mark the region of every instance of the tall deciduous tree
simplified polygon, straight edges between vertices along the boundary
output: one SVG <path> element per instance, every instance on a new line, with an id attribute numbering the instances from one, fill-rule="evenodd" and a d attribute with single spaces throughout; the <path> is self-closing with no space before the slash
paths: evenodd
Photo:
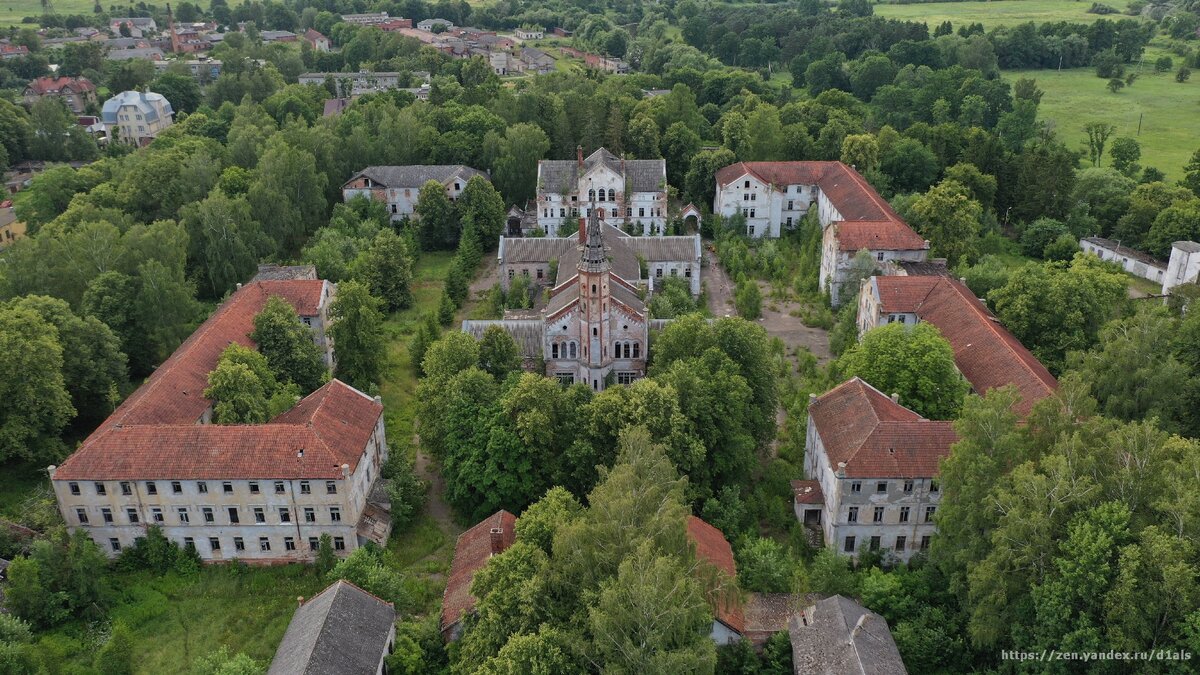
<path id="1" fill-rule="evenodd" d="M 952 419 L 956 416 L 970 387 L 956 370 L 953 351 L 935 326 L 921 321 L 915 327 L 895 322 L 865 332 L 860 341 L 838 359 L 838 368 L 846 376 L 857 376 L 887 394 L 899 394 L 901 404 L 930 419 Z"/>
<path id="2" fill-rule="evenodd" d="M 485 331 L 480 341 L 479 350 L 479 364 L 481 368 L 499 380 L 503 380 L 509 373 L 518 371 L 521 366 L 521 357 L 520 350 L 510 334 L 500 326 L 489 326 Z"/>
<path id="3" fill-rule="evenodd" d="M 327 177 L 317 170 L 315 159 L 308 151 L 288 145 L 279 134 L 267 141 L 266 148 L 259 162 L 256 178 L 247 195 L 255 219 L 262 224 L 265 233 L 276 245 L 278 252 L 297 252 L 303 239 L 324 223 L 327 208 L 324 193 Z"/>
<path id="4" fill-rule="evenodd" d="M 431 180 L 421 186 L 415 208 L 415 212 L 418 217 L 417 226 L 417 239 L 422 250 L 426 251 L 453 248 L 456 242 L 460 228 L 454 206 L 446 194 L 444 185 L 437 181 Z"/>
<path id="5" fill-rule="evenodd" d="M 311 330 L 303 325 L 294 307 L 280 297 L 270 297 L 264 307 L 254 319 L 254 331 L 250 334 L 278 381 L 295 383 L 302 394 L 307 394 L 320 386 L 328 375 L 321 351 L 314 341 Z"/>
<path id="6" fill-rule="evenodd" d="M 955 266 L 961 261 L 968 261 L 976 255 L 982 209 L 979 203 L 970 198 L 968 189 L 961 184 L 951 181 L 944 181 L 914 200 L 910 208 L 910 218 L 917 231 L 930 239 L 933 255 L 947 258 L 948 264 Z"/>
<path id="7" fill-rule="evenodd" d="M 368 248 L 360 254 L 353 264 L 353 273 L 355 278 L 368 286 L 374 296 L 382 300 L 387 311 L 394 311 L 409 307 L 412 302 L 412 292 L 410 287 L 412 279 L 412 258 L 406 241 L 389 229 L 385 229 L 378 232 Z"/>
<path id="8" fill-rule="evenodd" d="M 505 133 L 494 171 L 495 183 L 507 202 L 515 204 L 523 204 L 534 196 L 537 171 L 537 162 L 545 157 L 550 148 L 550 139 L 537 125 L 521 123 L 509 127 Z M 557 186 L 545 186 L 537 189 L 553 189 Z"/>
<path id="9" fill-rule="evenodd" d="M 491 182 L 481 176 L 473 176 L 467 183 L 456 204 L 462 225 L 463 237 L 470 233 L 477 239 L 480 251 L 490 250 L 496 245 L 505 225 L 505 217 L 504 200 Z"/>
<path id="10" fill-rule="evenodd" d="M 277 387 L 277 381 L 264 356 L 253 350 L 234 343 L 226 348 L 213 371 L 208 374 L 208 386 L 204 391 L 204 396 L 213 401 L 213 422 L 217 424 L 264 424 L 270 417 L 270 399 Z"/>
<path id="11" fill-rule="evenodd" d="M 56 458 L 63 447 L 58 435 L 75 414 L 63 375 L 63 352 L 55 327 L 30 308 L 19 307 L 0 307 L 0 360 L 3 364 L 0 391 L 6 404 L 0 408 L 0 460 L 15 458 L 43 460 Z"/>
<path id="12" fill-rule="evenodd" d="M 253 275 L 260 253 L 271 249 L 273 244 L 263 238 L 259 224 L 253 219 L 249 202 L 243 197 L 230 197 L 218 188 L 202 201 L 186 205 L 181 209 L 180 221 L 189 233 L 189 265 L 202 281 L 202 291 L 207 297 L 219 298 Z"/>
<path id="13" fill-rule="evenodd" d="M 379 309 L 380 301 L 372 295 L 366 286 L 353 280 L 339 284 L 338 295 L 330 309 L 331 326 L 329 330 L 333 339 L 337 363 L 337 377 L 360 389 L 368 389 L 380 380 L 384 359 L 383 328 L 383 315 Z"/>

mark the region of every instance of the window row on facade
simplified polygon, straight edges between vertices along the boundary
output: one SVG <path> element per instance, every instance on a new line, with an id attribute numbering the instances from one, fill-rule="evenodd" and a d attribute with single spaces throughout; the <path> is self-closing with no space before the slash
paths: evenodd
<path id="1" fill-rule="evenodd" d="M 199 540 L 207 545 L 207 550 L 203 551 L 198 547 L 196 537 L 184 537 L 178 542 L 183 548 L 191 547 L 203 556 L 207 553 L 209 557 L 219 557 L 225 549 L 239 553 L 247 551 L 247 538 L 239 536 L 228 538 L 224 543 L 229 549 L 224 548 L 221 537 L 203 537 Z M 292 536 L 285 536 L 280 539 L 261 535 L 257 540 L 257 551 L 262 552 L 281 551 L 288 552 L 297 550 L 297 538 Z M 335 551 L 346 551 L 346 542 L 344 536 L 333 536 L 331 545 Z M 120 538 L 110 537 L 108 541 L 110 550 L 115 553 L 119 553 L 123 546 Z M 314 552 L 320 549 L 319 537 L 309 536 L 306 543 L 308 550 Z M 134 539 L 136 544 L 141 537 Z M 252 543 L 254 538 L 250 538 Z"/>
<path id="2" fill-rule="evenodd" d="M 888 493 L 891 486 L 891 482 L 886 480 L 873 481 L 874 492 L 878 494 L 884 494 Z M 902 492 L 906 494 L 912 494 L 918 485 L 916 479 L 905 479 L 900 481 Z M 850 493 L 855 494 L 863 493 L 864 481 L 850 481 Z M 935 479 L 929 483 L 929 493 L 939 493 L 939 486 Z"/>
<path id="3" fill-rule="evenodd" d="M 857 542 L 856 536 L 851 535 L 845 537 L 843 543 L 843 552 L 848 553 L 852 553 L 856 552 Z M 892 550 L 899 551 L 907 550 L 910 544 L 906 535 L 898 535 L 895 538 Z M 882 546 L 882 537 L 878 535 L 870 537 L 868 543 L 868 551 L 879 551 Z M 919 545 L 913 541 L 914 546 L 919 546 L 919 551 L 928 551 L 931 541 L 931 536 L 925 535 L 920 538 Z"/>
<path id="4" fill-rule="evenodd" d="M 271 515 L 268 523 L 268 507 L 262 506 L 243 507 L 235 506 L 216 507 L 212 506 L 188 507 L 174 507 L 173 525 L 192 525 L 194 510 L 197 524 L 209 525 L 216 524 L 220 512 L 222 524 L 241 525 L 243 509 L 248 510 L 247 523 L 260 524 L 292 524 L 293 513 L 290 507 L 277 507 Z M 167 524 L 167 509 L 160 507 L 149 507 L 147 518 L 141 508 L 125 507 L 123 515 L 125 521 L 119 524 L 137 525 L 142 523 Z M 86 526 L 92 524 L 92 515 L 98 511 L 100 520 L 96 524 L 116 524 L 114 510 L 109 507 L 75 507 L 75 514 L 79 525 Z M 342 511 L 340 506 L 328 506 L 319 508 L 328 516 L 321 519 L 328 523 L 342 523 Z M 318 524 L 318 507 L 300 507 L 299 514 L 304 524 Z"/>
<path id="5" fill-rule="evenodd" d="M 888 521 L 887 516 L 888 507 L 876 506 L 871 509 L 871 524 L 887 524 L 906 523 L 915 522 L 911 519 L 916 515 L 910 506 L 894 507 L 898 517 L 896 521 Z M 851 506 L 847 508 L 846 523 L 860 523 L 860 506 Z M 932 523 L 937 506 L 929 505 L 923 507 L 921 523 Z"/>
<path id="6" fill-rule="evenodd" d="M 160 483 L 163 483 L 162 489 L 176 495 L 184 494 L 185 481 L 136 481 L 141 484 L 145 495 L 160 495 Z M 286 494 L 286 481 L 278 480 L 276 481 L 249 481 L 246 488 L 249 494 L 261 494 L 269 485 L 275 494 Z M 135 481 L 116 481 L 116 489 L 121 496 L 133 496 Z M 96 481 L 91 484 L 96 496 L 107 496 L 110 485 L 106 482 Z M 224 494 L 235 494 L 237 490 L 234 481 L 219 481 L 220 491 Z M 195 492 L 199 494 L 208 494 L 210 489 L 209 481 L 194 481 Z M 299 484 L 299 494 L 312 494 L 313 481 L 302 480 Z M 73 481 L 67 484 L 71 495 L 81 496 L 83 487 L 81 483 Z M 326 494 L 337 494 L 337 480 L 324 481 Z M 216 489 L 218 481 L 214 481 L 213 489 Z"/>

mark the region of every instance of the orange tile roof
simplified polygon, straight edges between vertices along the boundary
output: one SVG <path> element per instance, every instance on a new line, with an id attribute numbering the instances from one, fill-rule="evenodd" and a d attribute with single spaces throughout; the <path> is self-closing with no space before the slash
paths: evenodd
<path id="1" fill-rule="evenodd" d="M 847 478 L 912 478 L 938 476 L 940 459 L 947 456 L 956 438 L 951 422 L 927 420 L 896 402 L 857 376 L 810 402 L 809 414 L 823 444 L 830 465 L 836 472 L 842 462 Z"/>
<path id="2" fill-rule="evenodd" d="M 515 516 L 504 510 L 500 510 L 459 535 L 456 544 L 449 577 L 444 591 L 440 627 L 443 632 L 458 622 L 475 607 L 476 599 L 469 591 L 475 573 L 485 565 L 492 555 L 501 553 L 515 543 Z M 499 538 L 494 546 L 492 540 L 492 530 L 496 528 L 500 528 Z"/>
<path id="3" fill-rule="evenodd" d="M 690 540 L 695 544 L 697 556 L 719 569 L 732 580 L 736 580 L 736 565 L 731 547 L 721 530 L 690 514 L 687 523 L 687 533 Z M 739 634 L 745 632 L 745 617 L 740 598 L 722 598 L 716 609 L 716 618 Z"/>
<path id="4" fill-rule="evenodd" d="M 793 491 L 795 504 L 824 504 L 823 492 L 819 482 L 815 480 L 798 480 L 791 480 L 791 486 Z"/>
<path id="5" fill-rule="evenodd" d="M 954 352 L 956 365 L 975 391 L 982 394 L 993 388 L 1011 384 L 1016 387 L 1021 397 L 1014 409 L 1021 416 L 1027 415 L 1036 402 L 1053 394 L 1057 388 L 1057 380 L 999 321 L 975 295 L 960 281 L 946 277 L 887 276 L 874 278 L 881 300 L 881 311 L 914 313 L 922 320 L 936 326 L 949 343 Z"/>
<path id="6" fill-rule="evenodd" d="M 381 404 L 336 379 L 330 382 L 266 425 L 215 425 L 198 423 L 211 404 L 203 395 L 208 375 L 229 343 L 252 346 L 253 318 L 273 295 L 285 298 L 303 316 L 316 316 L 325 294 L 325 282 L 318 280 L 254 281 L 238 290 L 204 322 L 154 374 L 113 412 L 56 471 L 55 480 L 93 479 L 98 480 L 133 479 L 340 478 L 342 463 L 355 467 L 382 414 Z M 304 449 L 303 459 L 296 457 Z"/>
<path id="7" fill-rule="evenodd" d="M 767 184 L 775 186 L 800 185 L 817 185 L 842 217 L 836 230 L 840 250 L 850 252 L 865 248 L 869 250 L 923 250 L 929 248 L 924 239 L 909 227 L 892 208 L 856 170 L 839 161 L 794 161 L 790 162 L 741 162 L 720 169 L 716 175 L 717 184 L 725 186 L 748 174 Z"/>
<path id="8" fill-rule="evenodd" d="M 35 94 L 42 95 L 61 91 L 65 86 L 70 86 L 76 91 L 95 91 L 96 87 L 91 81 L 86 78 L 77 78 L 62 76 L 64 77 L 40 77 L 35 79 L 28 84 L 27 88 L 31 89 Z"/>

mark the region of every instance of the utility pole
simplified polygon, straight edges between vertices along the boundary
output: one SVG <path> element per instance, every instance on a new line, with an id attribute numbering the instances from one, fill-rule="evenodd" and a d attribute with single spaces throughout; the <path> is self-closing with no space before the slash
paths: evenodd
<path id="1" fill-rule="evenodd" d="M 1140 132 L 1142 127 L 1142 123 L 1144 115 L 1144 112 L 1140 113 L 1139 114 L 1139 119 L 1137 131 L 1137 136 L 1140 136 Z"/>

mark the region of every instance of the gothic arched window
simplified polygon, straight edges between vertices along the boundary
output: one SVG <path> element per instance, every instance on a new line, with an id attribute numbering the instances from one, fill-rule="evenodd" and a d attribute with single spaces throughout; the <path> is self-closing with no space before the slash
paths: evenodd
<path id="1" fill-rule="evenodd" d="M 640 358 L 640 342 L 633 342 L 633 350 L 632 357 L 636 359 L 636 358 Z"/>
<path id="2" fill-rule="evenodd" d="M 596 192 L 594 189 L 590 189 L 592 190 L 589 190 L 589 201 L 595 201 L 596 197 Z"/>
<path id="3" fill-rule="evenodd" d="M 573 359 L 577 359 L 577 344 L 574 340 L 569 343 L 569 358 Z"/>

